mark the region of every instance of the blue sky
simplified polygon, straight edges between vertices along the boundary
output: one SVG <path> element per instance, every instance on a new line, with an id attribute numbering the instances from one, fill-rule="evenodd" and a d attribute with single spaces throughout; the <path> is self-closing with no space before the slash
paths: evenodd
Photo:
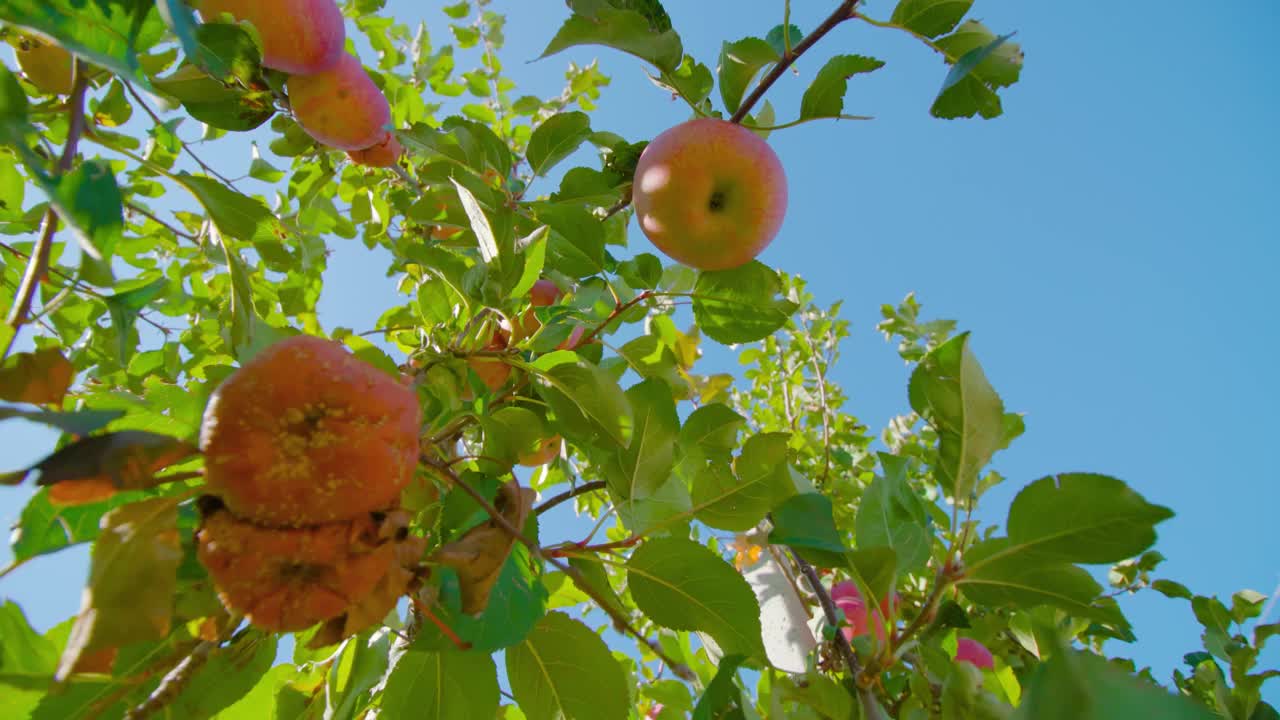
<path id="1" fill-rule="evenodd" d="M 1003 94 L 1006 115 L 994 121 L 941 121 L 926 112 L 946 71 L 937 57 L 906 35 L 849 23 L 833 32 L 769 93 L 781 121 L 794 117 L 808 79 L 833 52 L 869 54 L 887 61 L 885 69 L 851 81 L 845 112 L 874 115 L 874 122 L 817 122 L 776 133 L 770 139 L 789 173 L 791 205 L 782 232 L 761 259 L 807 280 L 820 305 L 841 299 L 853 329 L 834 377 L 851 396 L 847 410 L 875 429 L 906 409 L 906 368 L 874 329 L 880 307 L 915 291 L 928 316 L 956 317 L 1009 409 L 1027 413 L 1027 433 L 994 463 L 1009 480 L 986 497 L 987 517 L 998 522 L 1017 488 L 1052 471 L 1094 471 L 1122 478 L 1153 502 L 1170 506 L 1178 516 L 1161 526 L 1157 548 L 1170 558 L 1157 574 L 1182 581 L 1199 593 L 1225 596 L 1246 586 L 1270 594 L 1280 581 L 1275 523 L 1280 501 L 1280 475 L 1270 457 L 1277 427 L 1271 408 L 1280 400 L 1272 277 L 1279 266 L 1280 86 L 1270 68 L 1270 41 L 1280 29 L 1280 6 L 1270 0 L 1237 0 L 1226 13 L 1209 4 L 1178 9 L 1152 0 L 1108 4 L 1104 13 L 1078 4 L 978 0 L 974 14 L 999 33 L 1015 30 L 1027 56 L 1021 83 Z M 645 78 L 640 62 L 614 51 L 585 47 L 532 63 L 567 12 L 557 3 L 494 2 L 509 17 L 504 63 L 523 91 L 556 94 L 567 62 L 599 61 L 614 83 L 604 91 L 592 126 L 645 140 L 689 115 Z M 320 313 L 325 327 L 369 328 L 394 295 L 393 281 L 383 281 L 386 259 L 337 238 Z M 722 41 L 763 34 L 782 19 L 782 1 L 670 0 L 666 5 L 689 53 L 713 68 Z M 1123 601 L 1140 637 L 1136 646 L 1110 649 L 1154 667 L 1163 681 L 1184 653 L 1198 648 L 1197 627 L 1187 604 L 1148 593 Z M 87 554 L 81 547 L 38 561 L 0 582 L 0 594 L 19 600 L 37 625 L 45 628 L 76 611 Z M 6 422 L 0 444 L 4 469 L 37 459 L 54 441 L 42 431 Z M 410 26 L 424 18 L 437 39 L 448 33 L 435 4 L 390 0 L 389 9 Z M 229 141 L 217 164 L 233 176 L 246 172 L 248 136 Z M 796 2 L 792 21 L 809 31 L 835 3 Z M 737 369 L 732 352 L 711 348 L 704 371 Z M 6 524 L 15 519 L 27 492 L 7 490 L 0 515 Z M 866 12 L 887 18 L 890 0 L 870 0 Z M 633 248 L 650 249 L 633 228 Z M 1265 696 L 1280 703 L 1274 681 Z M 1275 648 L 1264 665 L 1280 666 Z"/>

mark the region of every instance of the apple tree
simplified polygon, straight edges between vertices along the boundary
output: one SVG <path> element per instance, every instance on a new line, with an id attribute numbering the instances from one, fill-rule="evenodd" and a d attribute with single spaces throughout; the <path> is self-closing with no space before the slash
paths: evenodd
<path id="1" fill-rule="evenodd" d="M 1173 513 L 1107 474 L 1073 471 L 1026 479 L 997 526 L 973 514 L 1002 476 L 988 464 L 1027 429 L 985 376 L 969 337 L 952 321 L 924 319 L 914 296 L 884 307 L 880 328 L 912 370 L 901 415 L 877 433 L 860 423 L 831 377 L 848 325 L 792 275 L 754 259 L 776 232 L 787 196 L 822 178 L 783 177 L 767 138 L 846 114 L 845 90 L 886 62 L 848 51 L 793 77 L 793 64 L 844 22 L 907 35 L 942 62 L 930 113 L 942 119 L 1000 116 L 1002 89 L 1018 81 L 1024 53 L 1008 32 L 968 18 L 973 0 L 900 0 L 882 11 L 839 0 L 815 28 L 783 24 L 725 42 L 718 58 L 691 57 L 659 0 L 575 0 L 542 57 L 579 45 L 599 46 L 604 63 L 642 65 L 662 93 L 685 103 L 692 123 L 628 139 L 597 125 L 591 111 L 609 79 L 600 63 L 570 65 L 560 95 L 524 94 L 502 68 L 506 21 L 486 0 L 462 0 L 414 26 L 386 14 L 381 0 L 0 0 L 0 21 L 16 62 L 0 72 L 1 425 L 20 419 L 61 432 L 43 460 L 0 476 L 6 486 L 35 487 L 12 534 L 13 571 L 75 544 L 93 544 L 80 613 L 42 633 L 14 601 L 0 606 L 0 705 L 4 717 L 59 718 L 962 718 L 1280 718 L 1260 690 L 1279 670 L 1257 668 L 1259 653 L 1280 625 L 1258 623 L 1266 597 L 1248 590 L 1219 600 L 1157 575 L 1156 527 Z M 372 329 L 329 327 L 317 309 L 333 242 L 357 240 L 389 261 L 383 276 L 399 297 Z M 1117 598 L 1141 591 L 1188 603 L 1205 641 L 1169 679 L 1111 652 L 1137 640 Z M 246 177 L 229 179 L 204 159 L 244 140 L 254 139 Z M 740 348 L 738 377 L 699 363 L 705 343 Z M 806 83 L 799 107 L 775 107 L 767 97 L 777 83 Z M 698 153 L 713 145 L 729 174 Z"/>

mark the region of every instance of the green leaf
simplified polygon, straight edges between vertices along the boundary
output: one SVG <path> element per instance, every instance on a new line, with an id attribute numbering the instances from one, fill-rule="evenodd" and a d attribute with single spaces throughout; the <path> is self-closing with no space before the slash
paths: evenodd
<path id="1" fill-rule="evenodd" d="M 923 566 L 931 554 L 933 536 L 924 505 L 907 480 L 906 459 L 880 452 L 879 457 L 885 475 L 875 478 L 862 494 L 855 521 L 855 539 L 858 547 L 888 546 L 894 549 L 903 570 L 912 570 Z"/>
<path id="2" fill-rule="evenodd" d="M 791 497 L 775 508 L 771 516 L 773 528 L 769 536 L 769 543 L 789 546 L 803 558 L 816 565 L 826 568 L 846 567 L 848 563 L 846 556 L 847 550 L 842 537 L 835 524 L 831 500 L 820 493 L 801 493 Z"/>
<path id="3" fill-rule="evenodd" d="M 736 670 L 748 659 L 739 653 L 722 658 L 718 664 L 716 674 L 698 701 L 692 713 L 692 720 L 745 720 L 742 695 L 735 681 Z"/>
<path id="4" fill-rule="evenodd" d="M 1116 562 L 1139 554 L 1155 543 L 1154 525 L 1174 516 L 1169 509 L 1148 503 L 1122 481 L 1102 475 L 1074 473 L 1045 477 L 1025 487 L 1015 498 L 1009 510 L 1007 529 L 1011 544 L 1034 548 L 1037 555 L 1061 562 L 1098 563 Z"/>
<path id="5" fill-rule="evenodd" d="M 5 674 L 18 673 L 32 675 L 52 675 L 57 666 L 58 658 L 58 649 L 52 641 L 35 632 L 28 623 L 21 607 L 12 601 L 7 600 L 0 607 L 0 658 L 0 672 Z"/>
<path id="6" fill-rule="evenodd" d="M 600 636 L 581 623 L 562 613 L 554 612 L 546 615 L 521 644 L 506 650 L 506 666 L 512 692 L 528 720 L 624 720 L 628 714 L 628 689 L 623 671 Z"/>
<path id="7" fill-rule="evenodd" d="M 538 392 L 554 411 L 557 423 L 565 429 L 567 435 L 604 447 L 628 445 L 633 423 L 633 418 L 629 400 L 615 381 L 607 373 L 596 366 L 583 362 L 558 365 L 538 375 Z"/>
<path id="8" fill-rule="evenodd" d="M 215 180 L 180 172 L 174 179 L 186 188 L 206 210 L 217 229 L 224 234 L 241 241 L 253 243 L 278 240 L 284 233 L 271 210 L 260 201 L 232 190 Z"/>
<path id="9" fill-rule="evenodd" d="M 1186 586 L 1171 580 L 1163 579 L 1158 579 L 1152 582 L 1151 588 L 1172 599 L 1179 598 L 1188 600 L 1192 600 L 1193 594 Z"/>
<path id="10" fill-rule="evenodd" d="M 891 23 L 928 37 L 936 37 L 951 31 L 963 18 L 973 4 L 973 0 L 899 0 L 891 17 Z"/>
<path id="11" fill-rule="evenodd" d="M 540 55 L 540 59 L 577 45 L 592 44 L 605 45 L 633 55 L 654 64 L 661 71 L 672 71 L 678 67 L 683 57 L 683 49 L 679 36 L 670 28 L 660 31 L 655 30 L 645 16 L 633 10 L 612 7 L 601 0 L 569 0 L 568 4 L 573 12 Z"/>
<path id="12" fill-rule="evenodd" d="M 110 511 L 102 518 L 103 534 L 94 544 L 88 583 L 83 594 L 81 609 L 61 658 L 58 675 L 64 679 L 82 654 L 104 648 L 163 638 L 169 633 L 177 569 L 183 557 L 177 523 L 178 515 L 176 498 L 154 498 L 133 503 Z"/>
<path id="13" fill-rule="evenodd" d="M 253 305 L 253 296 L 248 274 L 244 267 L 243 261 L 227 236 L 220 234 L 218 239 L 223 249 L 229 272 L 229 286 L 228 311 L 231 317 L 230 328 L 230 345 L 237 358 L 246 362 L 253 348 L 254 332 L 259 323 Z"/>
<path id="14" fill-rule="evenodd" d="M 85 271 L 90 282 L 104 286 L 111 284 L 110 259 L 123 235 L 124 224 L 122 198 L 110 165 L 106 160 L 96 158 L 84 162 L 70 172 L 54 179 L 46 186 L 52 205 L 62 219 L 74 232 L 85 255 Z"/>
<path id="15" fill-rule="evenodd" d="M 747 420 L 723 403 L 711 403 L 700 407 L 690 414 L 680 429 L 679 444 L 686 453 L 697 452 L 708 457 L 729 459 L 732 451 L 737 445 L 738 434 L 746 425 Z"/>
<path id="16" fill-rule="evenodd" d="M 277 640 L 276 635 L 259 632 L 250 632 L 239 637 L 228 645 L 217 648 L 210 653 L 208 661 L 175 698 L 169 707 L 173 716 L 191 720 L 202 720 L 216 716 L 223 719 L 223 711 L 248 694 L 270 670 L 276 658 Z"/>
<path id="17" fill-rule="evenodd" d="M 633 386 L 626 391 L 625 396 L 632 412 L 634 425 L 628 446 L 618 451 L 606 470 L 610 490 L 620 501 L 641 500 L 656 492 L 671 479 L 676 437 L 679 430 L 679 420 L 669 387 L 662 380 L 650 379 Z"/>
<path id="18" fill-rule="evenodd" d="M 751 342 L 762 339 L 782 327 L 799 306 L 790 300 L 776 297 L 783 289 L 776 272 L 758 261 L 753 261 L 738 268 L 722 271 L 700 272 L 693 293 L 693 312 L 699 328 L 711 339 L 727 344 Z"/>
<path id="19" fill-rule="evenodd" d="M 695 61 L 691 56 L 685 55 L 679 67 L 672 71 L 665 72 L 659 77 L 650 76 L 651 81 L 661 88 L 668 89 L 674 93 L 679 95 L 692 106 L 698 107 L 709 95 L 714 83 L 710 70 L 704 65 Z"/>
<path id="20" fill-rule="evenodd" d="M 1078 617 L 1094 619 L 1127 627 L 1127 623 L 1118 613 L 1093 605 L 1102 589 L 1086 571 L 1076 566 L 1039 557 L 1033 551 L 1022 552 L 1006 538 L 994 538 L 972 546 L 965 554 L 966 573 L 957 583 L 969 599 L 976 603 L 994 607 L 1009 605 L 1022 608 L 1049 605 L 1063 609 Z"/>
<path id="21" fill-rule="evenodd" d="M 548 242 L 548 252 L 551 263 L 557 270 L 573 277 L 584 278 L 602 272 L 605 268 L 605 235 L 602 223 L 583 207 L 563 205 L 543 205 L 536 209 L 538 220 L 545 223 L 554 231 Z"/>
<path id="22" fill-rule="evenodd" d="M 938 459 L 935 474 L 950 496 L 963 500 L 974 490 L 979 472 L 1002 445 L 1004 434 L 1004 410 L 1002 401 L 991 386 L 969 347 L 969 333 L 962 333 L 929 353 L 912 373 L 909 385 L 909 397 L 912 408 L 933 427 L 939 436 Z"/>
<path id="23" fill-rule="evenodd" d="M 528 142 L 526 155 L 530 166 L 535 175 L 545 175 L 546 171 L 573 153 L 590 135 L 590 120 L 585 112 L 568 112 L 555 114 L 542 122 L 532 133 Z"/>
<path id="24" fill-rule="evenodd" d="M 16 417 L 32 422 L 43 424 L 76 435 L 87 435 L 124 415 L 124 410 L 87 410 L 64 412 L 37 410 L 27 410 L 6 407 L 0 409 L 0 421 Z"/>
<path id="25" fill-rule="evenodd" d="M 714 528 L 739 532 L 752 528 L 772 509 L 782 501 L 797 493 L 788 462 L 789 433 L 763 433 L 750 437 L 731 471 L 727 465 L 716 463 L 710 464 L 694 475 L 692 486 L 692 497 L 697 519 Z"/>
<path id="26" fill-rule="evenodd" d="M 788 52 L 803 39 L 805 33 L 795 24 L 785 25 L 780 24 L 772 28 L 766 35 L 765 41 L 771 46 L 780 57 Z"/>
<path id="27" fill-rule="evenodd" d="M 856 74 L 873 72 L 884 65 L 883 61 L 868 57 L 856 55 L 837 55 L 829 60 L 818 72 L 802 97 L 800 115 L 801 119 L 829 117 L 838 117 L 843 113 L 844 97 L 847 90 L 848 79 Z"/>
<path id="28" fill-rule="evenodd" d="M 127 366 L 136 345 L 133 333 L 138 315 L 150 302 L 161 296 L 168 287 L 169 281 L 163 277 L 146 285 L 124 292 L 115 294 L 104 298 L 118 342 L 117 352 L 120 363 Z"/>
<path id="29" fill-rule="evenodd" d="M 758 603 L 748 584 L 732 566 L 703 546 L 685 538 L 649 538 L 634 553 L 626 564 L 628 585 L 636 605 L 657 624 L 676 630 L 700 630 L 709 634 L 726 654 L 742 653 L 752 657 L 765 657 L 761 636 Z"/>
<path id="30" fill-rule="evenodd" d="M 514 645 L 523 639 L 545 613 L 548 592 L 538 577 L 540 567 L 531 560 L 528 549 L 521 543 L 516 542 L 512 547 L 489 594 L 486 606 L 478 616 L 464 615 L 458 606 L 450 605 L 438 606 L 436 612 L 439 618 L 465 641 L 470 643 L 473 650 L 491 652 Z M 452 642 L 433 628 L 425 628 L 419 634 L 415 647 L 437 650 L 453 647 Z M 525 530 L 527 536 L 537 538 L 535 518 L 530 518 Z"/>
<path id="31" fill-rule="evenodd" d="M 723 43 L 717 70 L 720 87 L 721 98 L 728 112 L 732 113 L 737 111 L 749 85 L 763 67 L 779 61 L 781 56 L 776 49 L 763 39 L 755 37 L 747 37 L 732 43 Z"/>
<path id="32" fill-rule="evenodd" d="M 487 217 L 473 194 L 455 179 L 450 178 L 457 192 L 469 221 L 472 229 L 476 236 L 482 258 L 487 263 L 492 262 L 498 258 L 498 248 L 494 233 Z"/>
<path id="33" fill-rule="evenodd" d="M 139 53 L 148 50 L 163 36 L 165 29 L 150 0 L 100 0 L 96 3 L 79 0 L 1 0 L 0 5 L 0 19 L 20 27 L 41 32 L 57 40 L 58 44 L 96 65 L 103 67 L 144 88 L 152 87 L 139 59 Z"/>
<path id="34" fill-rule="evenodd" d="M 954 33 L 938 40 L 937 44 L 954 62 L 931 108 L 932 115 L 942 118 L 972 117 L 976 114 L 986 118 L 998 117 L 1002 112 L 1001 102 L 996 90 L 1018 81 L 1024 56 L 1019 45 L 1007 41 L 1012 35 L 998 37 L 979 22 L 967 21 Z"/>
<path id="35" fill-rule="evenodd" d="M 634 257 L 618 264 L 617 274 L 632 287 L 638 289 L 651 289 L 656 288 L 661 279 L 662 273 L 661 261 L 655 256 L 649 253 L 639 253 Z"/>
<path id="36" fill-rule="evenodd" d="M 499 695 L 496 667 L 491 656 L 482 653 L 449 651 L 429 652 L 411 649 L 400 658 L 388 676 L 382 698 L 381 711 L 389 717 L 429 717 L 435 720 L 492 720 L 498 713 Z"/>
<path id="37" fill-rule="evenodd" d="M 71 545 L 92 541 L 100 535 L 99 521 L 105 512 L 140 498 L 140 493 L 119 493 L 104 501 L 90 504 L 63 507 L 51 504 L 48 488 L 43 488 L 35 494 L 23 509 L 16 528 L 11 538 L 13 556 L 16 561 L 21 561 L 60 550 Z"/>
<path id="38" fill-rule="evenodd" d="M 1085 652 L 1065 648 L 1036 667 L 1024 691 L 1020 706 L 1013 716 L 1013 720 L 1128 720 L 1141 717 L 1159 718 L 1163 720 L 1213 720 L 1217 715 L 1188 699 L 1172 695 L 1159 686 L 1139 679 L 1117 668 L 1104 658 Z"/>

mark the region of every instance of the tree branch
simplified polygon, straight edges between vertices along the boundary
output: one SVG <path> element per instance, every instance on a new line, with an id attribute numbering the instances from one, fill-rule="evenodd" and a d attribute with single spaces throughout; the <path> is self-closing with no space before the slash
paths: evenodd
<path id="1" fill-rule="evenodd" d="M 853 17 L 858 0 L 842 0 L 838 8 L 816 28 L 789 51 L 781 59 L 759 82 L 730 119 L 734 123 L 740 123 L 764 94 L 800 56 L 839 24 Z"/>
<path id="2" fill-rule="evenodd" d="M 33 250 L 7 323 L 13 330 L 0 359 L 7 357 L 16 341 L 19 329 L 26 321 L 32 305 L 36 291 L 47 271 L 53 240 L 58 224 L 58 216 L 51 206 L 44 216 L 42 232 Z M 77 58 L 73 65 L 73 88 L 68 102 L 70 114 L 66 140 L 57 167 L 59 175 L 69 171 L 76 155 L 79 139 L 84 129 L 84 103 L 88 82 L 87 65 Z"/>
<path id="3" fill-rule="evenodd" d="M 575 487 L 554 496 L 545 501 L 534 510 L 536 515 L 540 515 L 561 504 L 579 495 L 603 489 L 607 486 L 604 481 L 592 481 Z"/>

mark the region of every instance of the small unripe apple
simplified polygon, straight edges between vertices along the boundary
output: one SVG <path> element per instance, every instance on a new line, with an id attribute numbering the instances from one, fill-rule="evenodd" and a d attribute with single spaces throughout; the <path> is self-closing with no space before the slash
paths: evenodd
<path id="1" fill-rule="evenodd" d="M 338 61 L 326 71 L 311 75 L 291 75 L 287 82 L 287 90 L 295 119 L 304 130 L 320 143 L 337 149 L 350 151 L 368 148 L 381 142 L 391 121 L 391 111 L 387 100 L 356 56 L 344 52 Z"/>
<path id="2" fill-rule="evenodd" d="M 714 118 L 700 118 L 675 126 L 658 135 L 641 153 L 634 176 L 632 200 L 641 229 L 659 250 L 677 261 L 700 270 L 723 270 L 741 266 L 759 255 L 779 232 L 787 204 L 787 185 L 780 159 L 762 138 L 739 125 Z"/>
<path id="3" fill-rule="evenodd" d="M 349 151 L 348 156 L 354 163 L 370 167 L 388 168 L 393 167 L 398 163 L 399 158 L 403 153 L 403 148 L 394 135 L 388 132 L 383 140 L 377 144 L 361 150 Z"/>
<path id="4" fill-rule="evenodd" d="M 75 58 L 67 50 L 51 42 L 28 37 L 23 37 L 15 51 L 15 57 L 18 65 L 29 82 L 44 93 L 66 95 L 72 92 L 74 84 L 73 66 Z"/>
<path id="5" fill-rule="evenodd" d="M 981 669 L 989 670 L 994 669 L 994 659 L 992 653 L 981 643 L 970 638 L 960 638 L 957 642 L 957 649 L 955 657 L 956 662 L 967 662 Z"/>
<path id="6" fill-rule="evenodd" d="M 517 460 L 520 465 L 527 467 L 537 467 L 548 463 L 560 454 L 563 438 L 559 435 L 553 435 L 540 441 L 536 449 L 529 452 L 519 453 Z"/>
<path id="7" fill-rule="evenodd" d="M 208 22 L 224 12 L 239 20 L 248 20 L 257 31 L 262 45 L 262 65 L 294 75 L 308 75 L 322 72 L 332 67 L 344 53 L 345 29 L 341 12 L 334 0 L 202 0 L 199 7 L 203 18 Z"/>

